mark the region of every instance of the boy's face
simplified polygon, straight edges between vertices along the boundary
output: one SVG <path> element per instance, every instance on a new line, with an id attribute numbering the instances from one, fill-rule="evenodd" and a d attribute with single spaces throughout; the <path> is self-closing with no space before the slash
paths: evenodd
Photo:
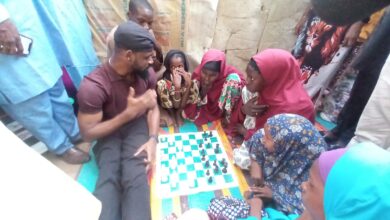
<path id="1" fill-rule="evenodd" d="M 318 160 L 315 160 L 310 170 L 310 172 L 309 179 L 305 182 L 303 182 L 301 186 L 302 190 L 302 197 L 303 203 L 306 209 L 313 219 L 320 220 L 324 220 L 325 218 L 324 214 L 323 203 L 324 185 L 321 178 L 319 169 Z"/>
<path id="2" fill-rule="evenodd" d="M 146 29 L 149 30 L 151 29 L 154 17 L 153 12 L 153 11 L 143 7 L 139 7 L 138 9 L 137 7 L 137 12 L 133 14 L 130 14 L 130 12 L 128 12 L 128 16 L 129 20 L 131 20 L 137 23 Z"/>

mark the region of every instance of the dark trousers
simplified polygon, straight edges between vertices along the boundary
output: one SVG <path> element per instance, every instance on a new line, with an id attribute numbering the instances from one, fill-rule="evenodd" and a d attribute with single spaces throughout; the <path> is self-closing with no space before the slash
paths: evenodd
<path id="1" fill-rule="evenodd" d="M 353 137 L 358 121 L 377 83 L 382 68 L 389 54 L 390 48 L 390 13 L 386 13 L 371 36 L 363 46 L 360 52 L 352 62 L 352 66 L 359 71 L 359 73 L 356 79 L 350 94 L 350 97 L 341 111 L 337 120 L 337 126 L 331 131 L 340 139 L 346 143 Z"/>
<path id="2" fill-rule="evenodd" d="M 136 157 L 133 156 L 137 149 L 149 139 L 146 117 L 140 117 L 123 126 L 112 134 L 99 140 L 94 149 L 99 169 L 99 176 L 94 194 L 102 203 L 102 210 L 99 220 L 147 220 L 151 219 L 150 200 L 150 191 L 145 170 L 145 165 L 143 161 L 147 154 Z"/>

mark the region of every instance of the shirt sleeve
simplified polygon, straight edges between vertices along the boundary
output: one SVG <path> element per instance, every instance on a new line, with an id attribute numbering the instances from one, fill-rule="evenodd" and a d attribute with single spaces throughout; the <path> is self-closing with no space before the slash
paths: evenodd
<path id="1" fill-rule="evenodd" d="M 156 89 L 157 83 L 157 79 L 156 72 L 152 69 L 154 68 L 149 68 L 148 70 L 149 74 L 148 81 L 148 89 Z"/>
<path id="2" fill-rule="evenodd" d="M 94 114 L 103 111 L 103 105 L 107 99 L 107 94 L 103 88 L 103 86 L 95 82 L 91 81 L 85 78 L 81 85 L 79 91 L 77 95 L 79 107 L 79 110 L 84 113 Z"/>
<path id="3" fill-rule="evenodd" d="M 9 18 L 9 14 L 6 8 L 1 4 L 0 5 L 0 23 L 8 19 Z"/>

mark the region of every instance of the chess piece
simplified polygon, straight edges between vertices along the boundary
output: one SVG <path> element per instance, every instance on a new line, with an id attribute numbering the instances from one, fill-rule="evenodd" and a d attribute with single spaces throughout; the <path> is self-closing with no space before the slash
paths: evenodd
<path id="1" fill-rule="evenodd" d="M 201 152 L 202 156 L 205 156 L 206 154 L 206 152 L 203 148 Z"/>
<path id="2" fill-rule="evenodd" d="M 207 176 L 211 175 L 210 174 L 209 170 L 207 170 L 206 173 Z"/>
<path id="3" fill-rule="evenodd" d="M 199 148 L 202 148 L 203 146 L 201 142 L 199 145 Z"/>
<path id="4" fill-rule="evenodd" d="M 207 160 L 205 164 L 206 169 L 207 168 L 210 167 L 210 164 L 208 160 Z"/>
<path id="5" fill-rule="evenodd" d="M 212 131 L 209 131 L 209 137 L 210 137 L 214 136 L 212 135 Z"/>
<path id="6" fill-rule="evenodd" d="M 217 166 L 217 161 L 216 159 L 213 163 L 214 166 Z"/>
<path id="7" fill-rule="evenodd" d="M 223 167 L 222 171 L 223 173 L 227 173 L 227 171 L 226 167 Z"/>
<path id="8" fill-rule="evenodd" d="M 201 160 L 204 161 L 205 161 L 206 157 L 205 159 L 205 155 L 202 155 L 202 156 Z"/>
<path id="9" fill-rule="evenodd" d="M 212 183 L 213 181 L 212 177 L 210 176 L 208 179 L 208 183 Z"/>
<path id="10" fill-rule="evenodd" d="M 215 154 L 218 154 L 219 152 L 219 148 L 215 148 L 214 151 Z"/>
<path id="11" fill-rule="evenodd" d="M 214 173 L 218 173 L 219 169 L 218 165 L 217 167 L 216 165 L 214 168 Z"/>

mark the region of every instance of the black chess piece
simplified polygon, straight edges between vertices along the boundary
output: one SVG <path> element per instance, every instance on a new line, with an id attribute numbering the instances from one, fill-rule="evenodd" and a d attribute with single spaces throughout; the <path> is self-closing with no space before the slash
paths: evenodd
<path id="1" fill-rule="evenodd" d="M 215 148 L 214 151 L 215 154 L 218 154 L 219 152 L 219 148 Z"/>
<path id="2" fill-rule="evenodd" d="M 223 167 L 222 171 L 223 173 L 227 173 L 227 171 L 226 167 Z"/>
<path id="3" fill-rule="evenodd" d="M 205 130 L 203 133 L 203 137 L 207 137 L 207 132 Z"/>
<path id="4" fill-rule="evenodd" d="M 219 171 L 219 167 L 217 166 L 215 166 L 214 169 L 214 173 L 217 173 Z"/>
<path id="5" fill-rule="evenodd" d="M 210 137 L 214 136 L 212 135 L 212 131 L 209 131 L 209 137 Z"/>
<path id="6" fill-rule="evenodd" d="M 216 159 L 213 163 L 214 166 L 217 166 L 217 161 Z"/>
<path id="7" fill-rule="evenodd" d="M 226 161 L 226 159 L 224 158 L 222 158 L 221 162 L 224 164 Z"/>
<path id="8" fill-rule="evenodd" d="M 202 148 L 203 146 L 203 144 L 201 142 L 199 145 L 199 148 Z"/>
<path id="9" fill-rule="evenodd" d="M 209 170 L 207 170 L 206 173 L 207 176 L 211 175 L 210 174 Z"/>
<path id="10" fill-rule="evenodd" d="M 212 183 L 213 181 L 212 177 L 210 176 L 208 179 L 208 183 Z"/>
<path id="11" fill-rule="evenodd" d="M 202 149 L 201 154 L 203 156 L 207 155 L 206 154 L 206 153 L 205 149 Z"/>
<path id="12" fill-rule="evenodd" d="M 228 166 L 228 162 L 226 161 L 220 161 L 222 162 L 222 166 L 227 167 Z"/>
<path id="13" fill-rule="evenodd" d="M 210 167 L 210 164 L 208 159 L 205 164 L 206 169 L 207 168 Z"/>
<path id="14" fill-rule="evenodd" d="M 205 155 L 202 155 L 202 156 L 201 160 L 204 161 L 205 161 L 206 157 L 205 159 Z"/>
<path id="15" fill-rule="evenodd" d="M 218 144 L 217 142 L 216 147 L 219 148 L 219 143 Z"/>

